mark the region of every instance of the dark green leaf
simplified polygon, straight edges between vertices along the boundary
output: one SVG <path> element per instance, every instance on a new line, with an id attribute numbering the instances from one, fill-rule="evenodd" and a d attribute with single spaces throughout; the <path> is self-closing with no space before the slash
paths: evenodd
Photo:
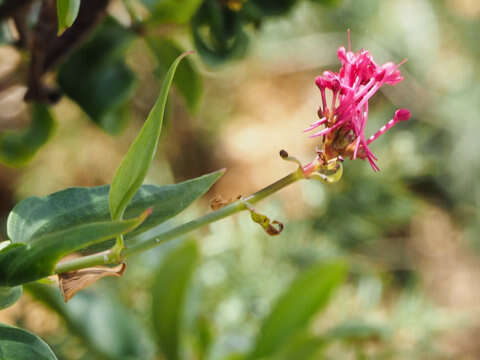
<path id="1" fill-rule="evenodd" d="M 72 59 L 62 67 L 58 77 L 58 81 L 64 92 L 84 110 L 96 124 L 106 131 L 111 134 L 118 134 L 126 127 L 126 117 L 123 113 L 125 110 L 124 106 L 131 96 L 136 84 L 135 74 L 124 64 L 123 60 L 117 60 L 91 68 L 75 62 L 76 59 Z"/>
<path id="2" fill-rule="evenodd" d="M 134 74 L 124 62 L 124 54 L 134 35 L 112 19 L 108 17 L 87 43 L 71 55 L 68 59 L 60 68 L 58 75 L 58 83 L 67 96 L 76 102 L 90 117 L 95 123 L 111 134 L 117 134 L 125 128 L 127 118 L 125 114 L 125 106 L 132 95 L 136 84 L 136 79 Z"/>
<path id="3" fill-rule="evenodd" d="M 271 312 L 264 321 L 254 347 L 250 355 L 250 359 L 254 359 L 273 355 L 280 346 L 285 343 L 295 334 L 306 327 L 313 316 L 326 306 L 335 288 L 340 285 L 344 278 L 346 273 L 346 265 L 342 262 L 335 262 L 333 263 L 316 265 L 302 273 L 292 284 L 288 290 L 282 295 L 274 306 Z"/>
<path id="4" fill-rule="evenodd" d="M 57 0 L 57 6 L 58 28 L 58 33 L 61 34 L 64 30 L 72 25 L 77 17 L 79 11 L 80 5 L 80 0 Z"/>
<path id="5" fill-rule="evenodd" d="M 9 215 L 7 223 L 7 234 L 12 241 L 18 243 L 28 243 L 34 238 L 82 224 L 97 221 L 105 221 L 110 219 L 108 200 L 109 186 L 98 186 L 100 187 L 71 188 L 43 197 L 30 197 L 18 203 Z M 200 177 L 176 184 L 163 186 L 149 185 L 143 185 L 139 190 L 128 207 L 125 214 L 127 218 L 135 217 L 142 213 L 147 207 L 152 207 L 152 214 L 140 226 L 127 236 L 140 233 L 160 224 L 184 210 L 195 200 L 201 196 L 223 175 L 224 171 L 220 170 Z"/>
<path id="6" fill-rule="evenodd" d="M 52 287 L 35 283 L 25 285 L 25 290 L 36 299 L 61 316 L 71 332 L 79 337 L 90 350 L 94 354 L 99 357 L 113 360 L 124 359 L 151 359 L 151 346 L 145 341 L 146 335 L 132 314 L 113 296 L 103 290 L 102 294 L 89 291 L 78 292 L 69 303 L 65 303 L 59 291 Z"/>
<path id="7" fill-rule="evenodd" d="M 46 343 L 41 339 L 35 335 L 22 329 L 9 326 L 4 324 L 0 324 L 0 360 L 55 360 L 57 359 L 55 355 Z"/>
<path id="8" fill-rule="evenodd" d="M 23 130 L 6 132 L 0 135 L 0 161 L 11 166 L 18 166 L 23 165 L 32 159 L 36 153 L 51 137 L 55 129 L 55 122 L 47 107 L 41 104 L 33 104 L 31 107 L 31 121 L 30 126 Z"/>
<path id="9" fill-rule="evenodd" d="M 199 102 L 202 91 L 202 79 L 195 69 L 193 63 L 187 58 L 179 64 L 174 80 L 174 84 L 177 89 L 184 98 L 188 107 L 191 111 L 195 110 Z M 158 62 L 157 76 L 163 77 L 167 73 L 168 67 L 179 55 L 184 52 L 175 42 L 165 38 L 160 38 L 148 37 L 147 42 L 154 54 Z"/>
<path id="10" fill-rule="evenodd" d="M 13 286 L 40 279 L 53 274 L 54 268 L 57 262 L 66 255 L 125 233 L 132 230 L 140 224 L 148 214 L 146 212 L 137 218 L 120 221 L 110 221 L 89 223 L 76 226 L 63 230 L 36 237 L 27 244 L 21 243 L 13 243 L 0 251 L 0 286 Z"/>
<path id="11" fill-rule="evenodd" d="M 242 27 L 241 19 L 238 13 L 230 10 L 222 5 L 216 0 L 206 0 L 192 20 L 192 32 L 195 46 L 205 62 L 213 66 L 222 64 L 227 61 L 237 59 L 243 57 L 246 53 L 248 42 L 248 38 Z"/>
<path id="12" fill-rule="evenodd" d="M 23 291 L 21 286 L 17 286 L 13 287 L 0 287 L 0 310 L 8 307 L 15 303 L 21 296 Z"/>
<path id="13" fill-rule="evenodd" d="M 244 10 L 249 15 L 259 20 L 267 16 L 283 15 L 291 9 L 295 4 L 298 0 L 248 0 L 244 5 Z"/>
<path id="14" fill-rule="evenodd" d="M 184 24 L 188 22 L 195 13 L 203 0 L 143 0 L 143 2 L 151 12 L 152 16 L 150 20 L 155 23 L 171 23 Z"/>
<path id="15" fill-rule="evenodd" d="M 176 360 L 181 358 L 180 349 L 182 323 L 184 310 L 184 304 L 189 282 L 193 272 L 199 255 L 195 241 L 187 241 L 167 255 L 165 259 L 157 270 L 154 279 L 152 308 L 153 318 L 153 323 L 158 343 L 167 360 Z"/>
<path id="16" fill-rule="evenodd" d="M 179 63 L 188 53 L 184 53 L 175 60 L 171 65 L 164 80 L 159 96 L 141 130 L 139 134 L 131 146 L 116 172 L 111 185 L 109 196 L 109 203 L 112 219 L 120 219 L 129 203 L 142 184 L 155 154 L 157 149 L 158 141 L 161 131 L 165 107 L 170 87 L 177 67 Z"/>

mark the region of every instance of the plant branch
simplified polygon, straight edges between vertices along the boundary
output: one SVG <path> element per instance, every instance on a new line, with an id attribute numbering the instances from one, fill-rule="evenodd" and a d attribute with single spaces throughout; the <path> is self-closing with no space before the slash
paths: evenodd
<path id="1" fill-rule="evenodd" d="M 130 256 L 152 249 L 160 244 L 178 237 L 197 229 L 247 209 L 249 205 L 254 204 L 297 181 L 304 178 L 301 168 L 295 171 L 248 197 L 234 202 L 199 218 L 165 231 L 142 242 L 123 249 L 121 256 L 122 260 Z M 93 266 L 118 263 L 118 258 L 110 249 L 103 252 L 67 261 L 57 264 L 55 271 L 57 274 Z"/>

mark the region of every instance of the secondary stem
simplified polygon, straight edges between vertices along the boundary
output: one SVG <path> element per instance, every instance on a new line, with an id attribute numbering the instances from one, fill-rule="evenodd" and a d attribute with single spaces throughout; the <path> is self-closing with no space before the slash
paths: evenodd
<path id="1" fill-rule="evenodd" d="M 274 193 L 304 177 L 302 170 L 300 168 L 295 171 L 246 198 L 234 202 L 206 215 L 163 232 L 151 238 L 130 247 L 124 248 L 120 255 L 122 259 L 148 250 L 162 243 L 180 236 L 206 225 L 247 209 L 247 204 L 254 204 L 273 194 Z M 118 263 L 118 258 L 110 249 L 103 252 L 75 259 L 57 264 L 55 269 L 55 273 L 61 273 L 99 265 Z"/>

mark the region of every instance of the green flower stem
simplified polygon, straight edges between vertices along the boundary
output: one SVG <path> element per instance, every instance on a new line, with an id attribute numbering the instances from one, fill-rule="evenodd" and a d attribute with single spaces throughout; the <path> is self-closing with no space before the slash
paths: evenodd
<path id="1" fill-rule="evenodd" d="M 302 170 L 300 168 L 295 171 L 246 198 L 236 201 L 217 210 L 207 214 L 201 217 L 168 230 L 142 242 L 123 249 L 121 253 L 121 260 L 132 255 L 146 251 L 159 245 L 160 244 L 183 235 L 204 226 L 227 217 L 236 213 L 247 209 L 247 204 L 254 204 L 273 194 L 278 191 L 304 177 Z M 120 258 L 111 250 L 107 251 L 67 261 L 57 264 L 55 270 L 56 274 L 94 266 L 118 263 Z"/>

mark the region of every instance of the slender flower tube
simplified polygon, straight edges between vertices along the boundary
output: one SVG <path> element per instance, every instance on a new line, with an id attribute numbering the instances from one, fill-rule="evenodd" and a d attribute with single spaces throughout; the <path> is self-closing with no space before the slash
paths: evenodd
<path id="1" fill-rule="evenodd" d="M 397 110 L 394 117 L 377 132 L 367 139 L 364 132 L 368 118 L 369 101 L 383 85 L 394 85 L 403 80 L 399 68 L 403 63 L 396 64 L 389 62 L 382 65 L 377 65 L 368 50 L 362 49 L 356 53 L 351 51 L 350 38 L 350 32 L 348 32 L 348 51 L 343 47 L 339 48 L 337 54 L 342 66 L 338 72 L 326 71 L 314 81 L 320 90 L 322 102 L 318 112 L 319 119 L 303 131 L 308 132 L 323 126 L 322 130 L 315 132 L 309 137 L 323 137 L 323 149 L 317 151 L 319 157 L 314 162 L 321 161 L 325 164 L 333 159 L 348 157 L 352 159 L 360 158 L 368 160 L 374 171 L 378 171 L 377 160 L 368 145 L 400 121 L 404 121 L 410 119 L 410 112 L 406 109 Z M 331 102 L 327 98 L 327 91 L 331 91 Z M 310 169 L 313 165 L 306 165 L 305 169 Z"/>

